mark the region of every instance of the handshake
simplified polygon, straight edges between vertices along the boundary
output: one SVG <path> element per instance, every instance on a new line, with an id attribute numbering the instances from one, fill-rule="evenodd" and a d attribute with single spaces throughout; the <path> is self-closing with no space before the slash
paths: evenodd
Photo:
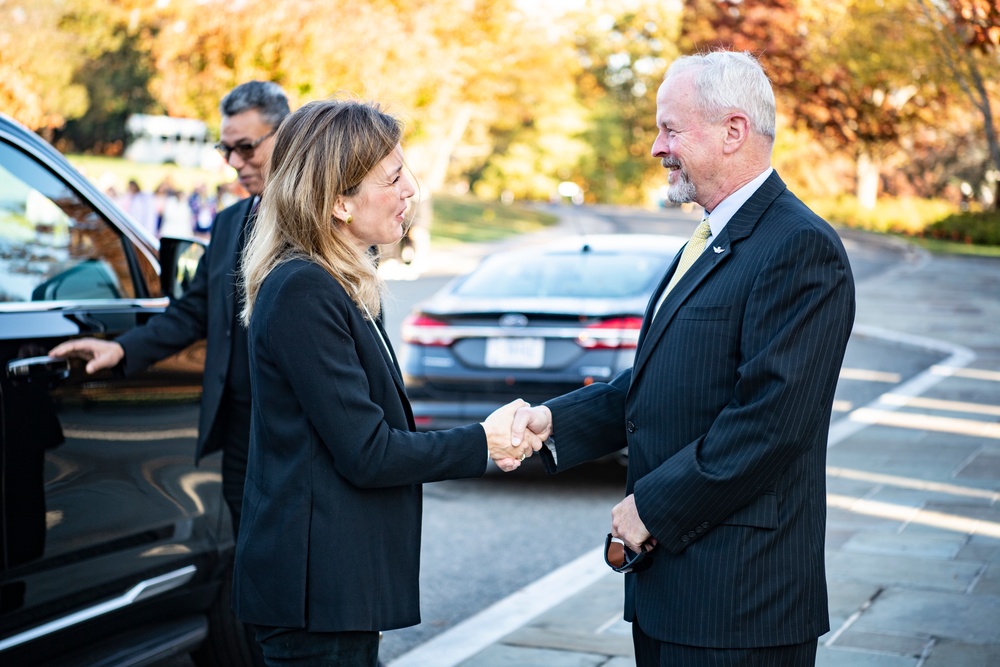
<path id="1" fill-rule="evenodd" d="M 517 399 L 493 412 L 482 424 L 486 432 L 489 455 L 499 468 L 507 473 L 519 467 L 522 461 L 540 449 L 551 434 L 552 424 L 551 412 L 544 406 L 531 407 L 527 402 Z"/>

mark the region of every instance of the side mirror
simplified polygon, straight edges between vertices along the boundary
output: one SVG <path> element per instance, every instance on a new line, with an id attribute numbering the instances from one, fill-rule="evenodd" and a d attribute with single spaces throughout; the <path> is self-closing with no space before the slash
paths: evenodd
<path id="1" fill-rule="evenodd" d="M 160 263 L 160 281 L 162 293 L 172 299 L 180 298 L 184 294 L 194 277 L 199 263 L 205 252 L 206 242 L 195 239 L 181 239 L 165 237 L 160 239 L 159 259 Z"/>

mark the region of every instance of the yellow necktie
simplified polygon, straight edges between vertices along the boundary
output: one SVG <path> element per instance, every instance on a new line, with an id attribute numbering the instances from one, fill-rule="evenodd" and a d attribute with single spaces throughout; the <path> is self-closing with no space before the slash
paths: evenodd
<path id="1" fill-rule="evenodd" d="M 697 227 L 685 247 L 679 260 L 678 265 L 671 279 L 663 293 L 664 296 L 669 293 L 683 275 L 696 260 L 703 251 L 711 234 L 711 230 L 708 220 L 708 216 L 706 216 Z"/>

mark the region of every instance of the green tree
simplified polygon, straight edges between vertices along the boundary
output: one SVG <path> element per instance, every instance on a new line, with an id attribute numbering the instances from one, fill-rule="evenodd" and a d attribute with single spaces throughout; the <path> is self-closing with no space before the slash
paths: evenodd
<path id="1" fill-rule="evenodd" d="M 449 179 L 465 183 L 480 196 L 497 197 L 506 192 L 518 198 L 548 198 L 562 179 L 570 176 L 580 154 L 586 147 L 572 136 L 583 129 L 582 118 L 586 113 L 575 97 L 573 73 L 578 68 L 574 50 L 558 15 L 546 13 L 540 6 L 526 12 L 509 3 L 505 11 L 482 24 L 481 33 L 462 37 L 470 42 L 464 50 L 468 55 L 460 71 L 442 73 L 440 85 L 452 88 L 451 99 L 464 97 L 461 139 L 448 154 L 441 152 L 437 163 L 442 169 L 447 161 Z M 455 137 L 458 124 L 447 122 L 437 132 L 450 128 Z M 441 37 L 444 43 L 453 43 L 459 35 Z M 428 117 L 447 119 L 447 115 L 435 112 Z M 448 105 L 447 98 L 441 98 L 434 106 Z M 429 141 L 430 145 L 448 146 L 448 142 Z"/>
<path id="2" fill-rule="evenodd" d="M 531 24 L 513 0 L 446 0 L 416 4 L 393 0 L 317 0 L 264 4 L 249 11 L 245 5 L 221 0 L 177 0 L 135 8 L 139 23 L 148 27 L 155 74 L 150 86 L 169 114 L 216 120 L 219 97 L 236 84 L 253 78 L 277 81 L 288 91 L 294 104 L 344 91 L 379 100 L 407 118 L 407 155 L 427 192 L 439 189 L 453 169 L 456 152 L 461 154 L 466 143 L 504 135 L 504 129 L 531 122 L 540 100 L 547 96 L 546 79 L 560 66 L 540 27 Z"/>
<path id="3" fill-rule="evenodd" d="M 457 148 L 454 163 L 459 180 L 465 179 L 477 195 L 497 199 L 506 192 L 518 199 L 547 199 L 552 197 L 561 181 L 578 178 L 580 161 L 591 152 L 589 146 L 581 139 L 588 127 L 589 111 L 580 104 L 568 68 L 564 79 L 546 81 L 544 89 L 547 93 L 531 108 L 531 115 L 518 115 L 485 129 L 487 136 L 477 137 L 478 131 L 471 132 L 464 146 Z"/>
<path id="4" fill-rule="evenodd" d="M 926 56 L 927 31 L 915 21 L 911 5 L 905 0 L 847 0 L 837 3 L 814 0 L 689 0 L 687 7 L 684 47 L 688 50 L 710 44 L 758 53 L 775 85 L 778 102 L 792 128 L 802 130 L 822 143 L 832 153 L 849 154 L 856 167 L 855 191 L 863 205 L 874 206 L 884 165 L 905 149 L 909 136 L 941 120 L 951 99 L 934 62 Z"/>
<path id="5" fill-rule="evenodd" d="M 576 84 L 582 105 L 591 110 L 589 128 L 580 136 L 591 149 L 579 164 L 579 176 L 586 185 L 589 200 L 640 203 L 652 184 L 663 180 L 662 171 L 649 154 L 656 133 L 655 96 L 668 62 L 675 57 L 680 11 L 670 3 L 642 1 L 625 4 L 609 1 L 599 11 L 581 16 L 581 24 L 576 31 L 576 46 L 581 65 Z"/>
<path id="6" fill-rule="evenodd" d="M 58 136 L 60 141 L 65 142 L 64 150 L 91 151 L 99 154 L 120 155 L 127 139 L 125 128 L 128 117 L 136 113 L 159 113 L 162 109 L 153 97 L 149 87 L 153 71 L 148 52 L 143 50 L 140 36 L 128 33 L 125 25 L 117 25 L 112 35 L 118 46 L 99 51 L 81 65 L 74 75 L 74 82 L 86 88 L 89 101 L 88 111 L 76 119 L 70 119 Z"/>

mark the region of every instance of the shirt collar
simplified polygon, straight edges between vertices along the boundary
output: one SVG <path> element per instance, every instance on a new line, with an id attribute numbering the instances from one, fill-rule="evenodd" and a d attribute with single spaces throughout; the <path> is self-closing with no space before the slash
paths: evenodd
<path id="1" fill-rule="evenodd" d="M 768 167 L 766 170 L 723 200 L 709 215 L 709 223 L 712 233 L 709 242 L 719 234 L 728 222 L 774 171 L 772 167 Z"/>

